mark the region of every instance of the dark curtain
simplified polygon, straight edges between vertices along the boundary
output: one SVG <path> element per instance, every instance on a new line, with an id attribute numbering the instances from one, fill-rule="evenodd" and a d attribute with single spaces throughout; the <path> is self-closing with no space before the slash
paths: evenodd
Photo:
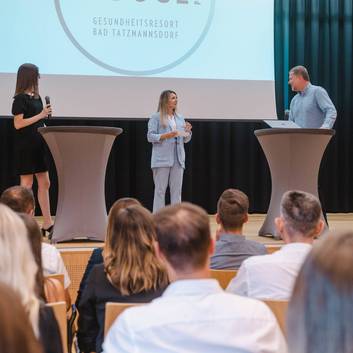
<path id="1" fill-rule="evenodd" d="M 289 68 L 301 64 L 308 68 L 312 83 L 324 87 L 328 92 L 338 111 L 338 117 L 335 125 L 336 135 L 331 141 L 324 156 L 320 170 L 319 183 L 321 200 L 325 209 L 330 212 L 347 212 L 353 210 L 353 189 L 351 160 L 353 155 L 352 132 L 352 65 L 352 50 L 353 44 L 352 35 L 353 23 L 352 25 L 353 5 L 352 0 L 275 0 L 275 47 L 277 106 L 279 112 L 288 107 L 293 94 L 289 92 L 287 84 Z"/>
<path id="2" fill-rule="evenodd" d="M 353 211 L 353 189 L 351 160 L 353 145 L 350 138 L 351 133 L 352 99 L 352 0 L 275 0 L 275 56 L 276 96 L 278 116 L 282 118 L 293 96 L 288 87 L 288 71 L 290 67 L 300 64 L 307 66 L 313 83 L 322 86 L 327 90 L 338 111 L 338 118 L 335 126 L 336 135 L 327 148 L 321 167 L 319 180 L 321 201 L 328 212 L 344 212 Z M 271 188 L 270 176 L 266 160 L 254 135 L 254 130 L 266 127 L 260 122 L 227 122 L 193 121 L 193 140 L 186 145 L 187 165 L 184 177 L 183 192 L 183 199 L 201 205 L 210 213 L 215 213 L 217 199 L 223 190 L 229 187 L 235 187 L 244 191 L 249 195 L 252 212 L 266 212 L 270 198 Z M 106 178 L 106 189 L 107 209 L 118 197 L 129 196 L 136 197 L 151 209 L 153 194 L 153 185 L 150 163 L 151 147 L 146 140 L 147 121 L 105 120 L 67 120 L 54 118 L 47 125 L 101 125 L 123 127 L 124 133 L 115 141 L 109 161 Z M 18 183 L 18 179 L 13 172 L 13 131 L 11 119 L 1 118 L 0 125 L 0 192 L 9 186 Z M 57 180 L 54 165 L 52 161 L 50 171 L 52 184 L 51 191 L 52 210 L 55 215 L 57 195 Z"/>

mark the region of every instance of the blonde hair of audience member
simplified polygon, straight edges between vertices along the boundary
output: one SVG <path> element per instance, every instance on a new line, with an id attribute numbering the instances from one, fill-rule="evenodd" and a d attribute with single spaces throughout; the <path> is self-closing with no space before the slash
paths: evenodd
<path id="1" fill-rule="evenodd" d="M 162 92 L 160 96 L 157 110 L 160 114 L 160 122 L 162 126 L 167 126 L 168 124 L 168 110 L 169 98 L 173 93 L 176 97 L 177 96 L 176 92 L 171 90 L 166 90 Z M 176 111 L 177 110 L 174 110 L 174 114 Z"/>
<path id="2" fill-rule="evenodd" d="M 353 234 L 352 230 L 342 233 L 333 233 L 321 240 L 308 256 L 297 278 L 288 310 L 288 340 L 291 353 L 353 353 Z"/>
<path id="3" fill-rule="evenodd" d="M 312 243 L 315 237 L 319 236 L 324 227 L 324 223 L 321 218 L 322 211 L 320 202 L 317 197 L 309 193 L 301 191 L 295 190 L 284 193 L 281 202 L 280 216 L 275 219 L 276 227 L 285 243 L 300 242 Z"/>
<path id="4" fill-rule="evenodd" d="M 28 317 L 21 303 L 19 296 L 9 287 L 1 283 L 0 284 L 0 346 L 2 352 L 11 353 L 43 353 L 42 347 L 34 335 L 33 330 L 28 319 Z"/>
<path id="5" fill-rule="evenodd" d="M 17 214 L 5 205 L 0 204 L 0 281 L 8 285 L 20 296 L 22 304 L 29 315 L 29 319 L 32 325 L 35 335 L 39 337 L 39 331 L 38 326 L 40 302 L 36 294 L 36 284 L 35 280 L 38 268 L 35 262 L 27 236 L 27 231 L 23 221 Z"/>
<path id="6" fill-rule="evenodd" d="M 104 252 L 104 266 L 109 279 L 113 285 L 117 287 L 122 295 L 130 295 L 144 291 L 155 290 L 165 287 L 168 283 L 168 279 L 166 271 L 156 256 L 155 247 L 156 238 L 155 229 L 151 213 L 143 207 L 138 205 L 133 205 L 117 211 L 113 208 L 109 214 L 108 234 Z"/>
<path id="7" fill-rule="evenodd" d="M 115 202 L 110 209 L 108 219 L 108 224 L 107 231 L 105 239 L 105 246 L 103 249 L 103 257 L 109 256 L 109 248 L 108 244 L 110 243 L 110 239 L 112 235 L 112 232 L 114 220 L 113 214 L 117 215 L 119 211 L 129 206 L 137 205 L 142 206 L 140 202 L 136 199 L 135 198 L 131 198 L 125 197 L 127 198 L 121 198 L 116 201 Z"/>
<path id="8" fill-rule="evenodd" d="M 62 301 L 66 300 L 64 287 L 58 279 L 52 278 L 45 278 L 43 275 L 42 260 L 42 256 L 41 252 L 42 248 L 42 235 L 39 227 L 36 221 L 31 217 L 27 214 L 19 214 L 23 221 L 27 229 L 27 233 L 29 242 L 31 246 L 32 252 L 36 263 L 38 267 L 38 270 L 36 276 L 36 289 L 38 297 L 44 301 L 50 303 Z M 70 306 L 70 303 L 67 304 Z"/>

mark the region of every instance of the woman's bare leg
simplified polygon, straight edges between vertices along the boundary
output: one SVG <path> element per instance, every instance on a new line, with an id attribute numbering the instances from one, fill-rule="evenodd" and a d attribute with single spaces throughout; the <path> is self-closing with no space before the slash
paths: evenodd
<path id="1" fill-rule="evenodd" d="M 48 172 L 44 172 L 40 173 L 36 173 L 36 176 L 38 184 L 38 199 L 39 203 L 42 213 L 43 217 L 43 221 L 42 228 L 46 229 L 50 227 L 53 223 L 50 212 L 49 190 L 50 184 L 49 176 Z"/>

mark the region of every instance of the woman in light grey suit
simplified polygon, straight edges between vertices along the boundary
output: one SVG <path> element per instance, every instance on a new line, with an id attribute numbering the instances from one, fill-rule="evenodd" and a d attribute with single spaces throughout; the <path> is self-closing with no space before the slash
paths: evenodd
<path id="1" fill-rule="evenodd" d="M 190 123 L 186 122 L 182 116 L 176 113 L 177 99 L 177 95 L 174 91 L 166 90 L 161 93 L 158 106 L 158 111 L 150 117 L 148 124 L 148 130 L 147 137 L 148 141 L 152 143 L 152 152 L 151 165 L 155 187 L 153 207 L 153 213 L 165 206 L 165 194 L 169 182 L 171 204 L 173 204 L 181 202 L 181 195 L 183 175 L 185 167 L 185 157 L 184 144 L 191 140 L 191 131 L 192 127 Z"/>

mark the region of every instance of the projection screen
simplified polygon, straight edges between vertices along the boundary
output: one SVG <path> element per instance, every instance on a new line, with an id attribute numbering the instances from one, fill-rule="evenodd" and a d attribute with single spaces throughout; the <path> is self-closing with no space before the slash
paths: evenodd
<path id="1" fill-rule="evenodd" d="M 277 119 L 275 105 L 274 64 L 274 0 L 38 0 L 34 1 L 10 0 L 1 5 L 0 115 L 11 116 L 12 97 L 14 93 L 17 69 L 22 63 L 31 62 L 39 67 L 41 75 L 39 84 L 41 97 L 50 96 L 55 117 L 144 118 L 155 112 L 161 90 L 172 89 L 177 92 L 179 100 L 179 111 L 188 118 L 217 119 Z"/>

